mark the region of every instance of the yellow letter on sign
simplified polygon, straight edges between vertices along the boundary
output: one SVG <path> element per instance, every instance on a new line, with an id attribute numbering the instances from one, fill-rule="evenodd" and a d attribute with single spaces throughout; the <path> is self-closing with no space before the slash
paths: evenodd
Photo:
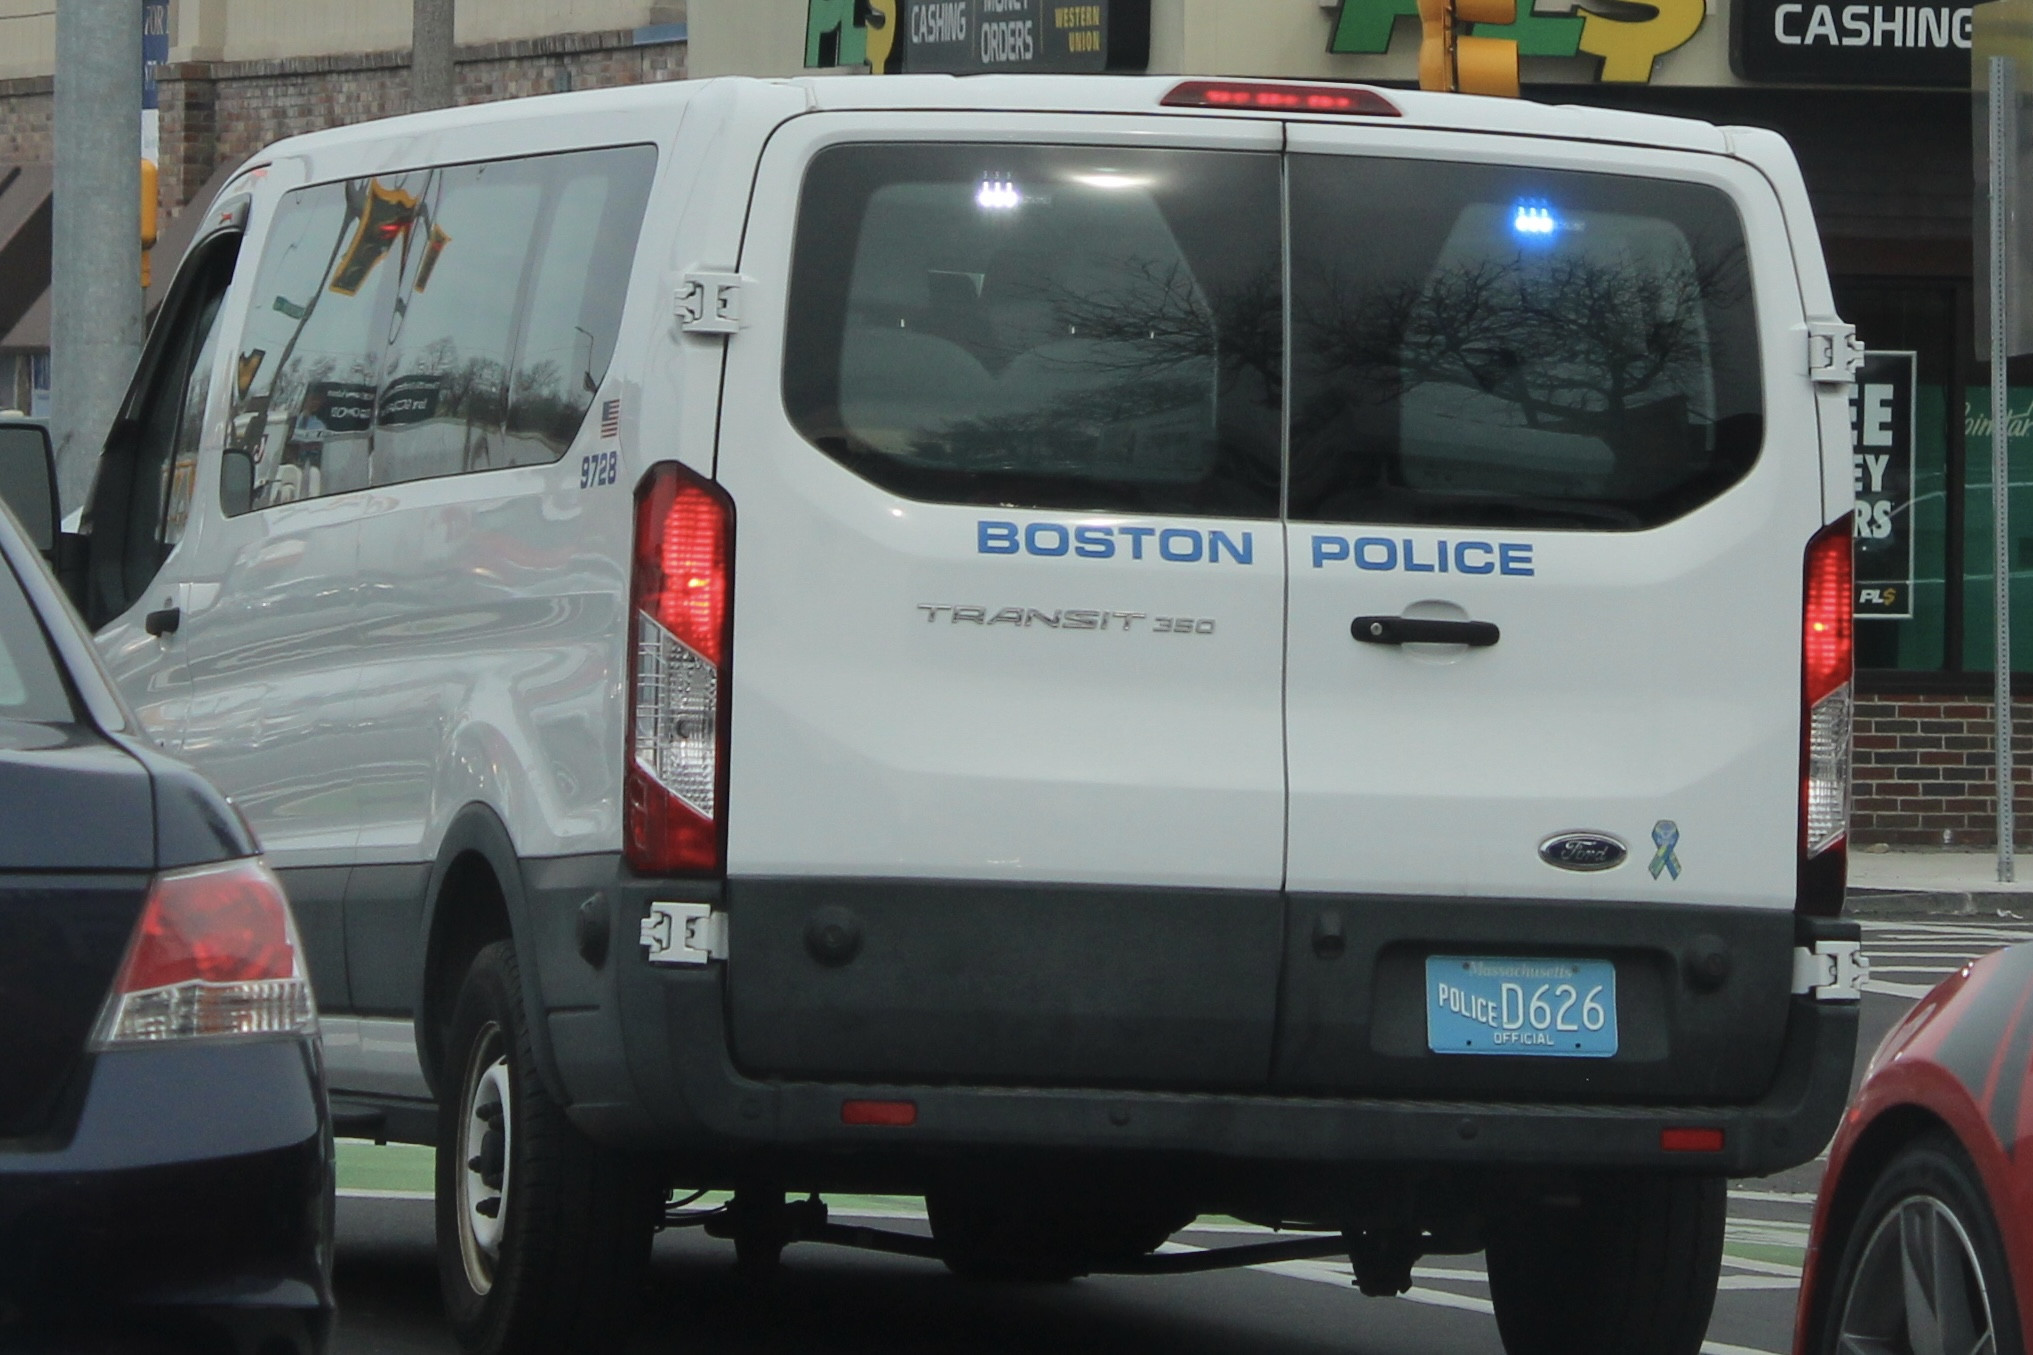
<path id="1" fill-rule="evenodd" d="M 1632 21 L 1611 18 L 1584 10 L 1580 50 L 1603 58 L 1600 79 L 1604 82 L 1643 83 L 1650 81 L 1655 58 L 1686 43 L 1699 30 L 1705 15 L 1705 0 L 1642 0 L 1643 4 L 1656 12 L 1652 18 Z"/>

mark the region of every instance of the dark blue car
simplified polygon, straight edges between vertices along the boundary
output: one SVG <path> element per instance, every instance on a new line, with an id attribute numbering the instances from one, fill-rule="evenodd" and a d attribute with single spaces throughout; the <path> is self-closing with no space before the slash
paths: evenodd
<path id="1" fill-rule="evenodd" d="M 196 773 L 152 748 L 98 666 L 93 650 L 37 553 L 53 544 L 54 508 L 47 513 L 47 437 L 16 424 L 0 440 L 0 499 L 23 512 L 0 511 L 0 1350 L 310 1354 L 324 1350 L 331 1323 L 332 1148 L 315 1010 L 287 900 L 232 805 Z"/>

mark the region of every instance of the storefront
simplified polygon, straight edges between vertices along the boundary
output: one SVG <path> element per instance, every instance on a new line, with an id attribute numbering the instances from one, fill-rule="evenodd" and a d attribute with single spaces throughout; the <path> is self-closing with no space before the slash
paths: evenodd
<path id="1" fill-rule="evenodd" d="M 1959 0 L 1649 0 L 1642 6 L 1528 0 L 1516 23 L 1476 31 L 1519 42 L 1526 97 L 1776 128 L 1792 141 L 1812 196 L 1841 313 L 1855 324 L 1873 355 L 1857 397 L 1859 707 L 1856 834 L 1860 842 L 1975 845 L 1989 841 L 1993 820 L 1989 741 L 1991 550 L 1988 393 L 1972 355 L 1970 7 Z M 1351 79 L 1406 86 L 1416 81 L 1417 0 L 692 0 L 693 73 L 790 74 L 809 69 L 909 71 L 1135 71 Z M 2015 665 L 2033 696 L 2033 365 L 2014 392 L 2014 521 L 2028 524 L 2016 547 Z"/>

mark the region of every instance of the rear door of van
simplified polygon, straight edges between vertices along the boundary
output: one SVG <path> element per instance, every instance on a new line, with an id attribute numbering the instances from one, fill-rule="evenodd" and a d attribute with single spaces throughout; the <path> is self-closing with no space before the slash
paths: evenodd
<path id="1" fill-rule="evenodd" d="M 1257 1087 L 1269 1076 L 1282 931 L 1283 854 L 1280 128 L 1273 122 L 963 113 L 835 113 L 799 118 L 778 132 L 762 159 L 740 265 L 749 327 L 729 340 L 717 474 L 737 513 L 728 864 L 732 1030 L 737 1060 L 753 1071 L 793 1076 Z"/>
<path id="2" fill-rule="evenodd" d="M 1325 982 L 1303 964 L 1291 976 L 1295 1020 L 1320 1037 L 1293 1045 L 1288 1082 L 1321 1088 L 1376 1082 L 1380 1050 L 1421 1064 L 1446 1021 L 1429 1022 L 1420 963 L 1435 950 L 1531 957 L 1535 933 L 1562 957 L 1591 926 L 1602 957 L 1623 943 L 1615 921 L 1587 922 L 1559 904 L 1732 905 L 1768 916 L 1775 942 L 1757 974 L 1737 968 L 1778 1049 L 1798 857 L 1803 559 L 1822 521 L 1819 440 L 1795 270 L 1774 190 L 1751 167 L 1717 154 L 1294 124 L 1290 156 L 1293 318 L 1288 745 L 1291 791 L 1289 867 L 1297 936 L 1324 925 L 1350 930 L 1350 956 L 1404 939 L 1407 954 L 1376 957 L 1375 994 L 1358 982 L 1302 1012 Z M 1669 1059 L 1666 1022 L 1681 990 L 1672 968 L 1632 967 L 1620 1047 L 1606 968 L 1551 978 L 1549 1040 L 1577 1061 Z M 1450 999 L 1465 1011 L 1506 997 L 1494 967 Z M 1600 1067 L 1555 1081 L 1611 1088 L 1619 1073 Z M 1762 1087 L 1756 1058 L 1744 1058 L 1744 1083 Z M 1492 903 L 1472 921 L 1448 903 Z"/>

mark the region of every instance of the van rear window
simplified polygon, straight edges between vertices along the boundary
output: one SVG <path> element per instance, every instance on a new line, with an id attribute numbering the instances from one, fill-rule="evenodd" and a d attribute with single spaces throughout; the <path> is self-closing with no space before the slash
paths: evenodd
<path id="1" fill-rule="evenodd" d="M 1384 158 L 1294 156 L 1291 163 L 1293 354 L 1290 515 L 1298 520 L 1630 530 L 1653 526 L 1687 513 L 1739 481 L 1757 460 L 1763 431 L 1758 335 L 1742 223 L 1725 193 L 1699 184 L 1631 176 Z"/>
<path id="2" fill-rule="evenodd" d="M 1276 516 L 1279 496 L 1282 333 L 1278 157 L 1258 153 L 919 144 L 843 146 L 820 153 L 807 173 L 799 213 L 783 393 L 792 422 L 810 442 L 873 482 L 907 497 L 936 501 L 1231 516 Z"/>

